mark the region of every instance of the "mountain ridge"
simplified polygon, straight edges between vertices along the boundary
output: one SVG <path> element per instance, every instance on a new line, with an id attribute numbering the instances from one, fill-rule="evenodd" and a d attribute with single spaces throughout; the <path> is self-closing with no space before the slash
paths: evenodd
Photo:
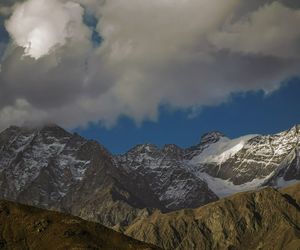
<path id="1" fill-rule="evenodd" d="M 300 183 L 282 190 L 278 190 L 268 187 L 255 191 L 249 191 L 242 193 L 235 194 L 217 201 L 195 209 L 186 209 L 163 214 L 158 211 L 150 216 L 136 221 L 125 230 L 125 234 L 129 235 L 140 240 L 157 245 L 167 250 L 202 249 L 274 249 L 298 249 L 300 246 Z"/>
<path id="2" fill-rule="evenodd" d="M 123 230 L 126 235 L 121 234 L 96 223 L 86 221 L 74 216 L 24 205 L 9 201 L 0 200 L 0 245 L 2 249 L 74 249 L 148 249 L 182 250 L 189 249 L 193 250 L 226 249 L 272 249 L 277 250 L 284 249 L 291 250 L 300 248 L 300 183 L 279 190 L 269 187 L 254 191 L 242 192 L 195 209 L 184 209 L 167 213 L 156 211 L 150 216 L 138 219 Z"/>
<path id="3" fill-rule="evenodd" d="M 196 208 L 219 199 L 224 196 L 269 185 L 277 187 L 291 184 L 300 180 L 299 149 L 299 124 L 288 130 L 274 135 L 264 136 L 252 135 L 234 139 L 227 138 L 220 132 L 214 132 L 203 135 L 197 145 L 184 149 L 172 144 L 168 144 L 160 148 L 152 144 L 139 144 L 124 154 L 118 155 L 111 154 L 104 146 L 93 140 L 88 140 L 75 133 L 71 134 L 58 126 L 53 124 L 47 126 L 33 127 L 19 127 L 13 126 L 0 133 L 0 184 L 1 198 L 13 200 L 27 204 L 55 210 L 68 212 L 89 220 L 100 222 L 107 226 L 120 229 L 125 228 L 136 220 L 150 215 L 156 210 L 167 212 L 187 208 Z"/>

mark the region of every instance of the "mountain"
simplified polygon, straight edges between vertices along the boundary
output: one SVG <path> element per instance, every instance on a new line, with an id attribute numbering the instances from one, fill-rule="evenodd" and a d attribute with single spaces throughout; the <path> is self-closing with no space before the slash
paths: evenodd
<path id="1" fill-rule="evenodd" d="M 268 249 L 279 250 L 283 249 L 290 250 L 300 248 L 300 184 L 279 191 L 270 187 L 264 188 L 257 191 L 250 191 L 234 195 L 209 204 L 196 209 L 186 209 L 164 214 L 157 211 L 149 217 L 138 220 L 126 229 L 125 233 L 137 239 L 160 246 L 164 249 L 180 250 L 188 249 L 192 250 L 219 249 Z"/>
<path id="2" fill-rule="evenodd" d="M 0 198 L 7 199 L 45 208 L 68 212 L 86 219 L 100 222 L 109 227 L 114 227 L 126 226 L 138 217 L 147 216 L 155 209 L 159 209 L 163 211 L 170 211 L 169 205 L 174 209 L 192 206 L 196 207 L 217 199 L 216 195 L 208 189 L 207 184 L 186 170 L 172 165 L 173 161 L 166 163 L 169 167 L 165 178 L 170 180 L 168 185 L 163 184 L 161 188 L 152 189 L 157 183 L 141 177 L 141 173 L 131 173 L 117 161 L 118 157 L 112 156 L 105 148 L 95 141 L 87 140 L 76 134 L 72 134 L 55 125 L 48 125 L 36 128 L 24 127 L 11 127 L 0 133 Z M 183 185 L 180 196 L 166 197 L 162 199 L 162 195 L 167 195 L 171 190 L 171 183 L 175 188 L 180 179 L 183 183 L 187 181 L 187 185 Z M 166 180 L 155 179 L 159 182 Z M 186 187 L 190 189 L 185 193 Z"/>
<path id="3" fill-rule="evenodd" d="M 283 187 L 297 182 L 300 178 L 299 148 L 300 144 L 300 126 L 298 125 L 288 130 L 277 134 L 264 136 L 256 135 L 249 135 L 231 140 L 225 137 L 222 137 L 199 154 L 194 156 L 187 164 L 191 171 L 200 178 L 205 179 L 211 189 L 220 197 L 243 191 L 254 189 L 261 186 L 268 186 Z"/>
<path id="4" fill-rule="evenodd" d="M 299 126 L 295 126 L 289 130 L 273 135 L 262 136 L 258 135 L 248 135 L 235 139 L 229 139 L 223 134 L 216 131 L 203 135 L 198 144 L 186 149 L 170 144 L 160 148 L 151 144 L 138 145 L 123 155 L 113 155 L 96 141 L 86 139 L 76 134 L 70 133 L 55 125 L 51 124 L 39 127 L 20 127 L 12 126 L 0 133 L 0 198 L 19 202 L 44 208 L 66 212 L 90 220 L 99 222 L 105 225 L 122 231 L 137 220 L 147 217 L 157 210 L 164 212 L 169 212 L 186 208 L 196 208 L 215 201 L 222 197 L 242 191 L 251 190 L 266 186 L 282 187 L 296 182 L 300 179 L 299 148 Z"/>
<path id="5" fill-rule="evenodd" d="M 106 149 L 94 141 L 89 141 L 76 134 L 71 134 L 56 125 L 49 125 L 38 128 L 11 127 L 0 133 L 0 190 L 1 198 L 20 202 L 45 208 L 68 212 L 89 219 L 100 221 L 109 226 L 113 226 L 125 220 L 147 212 L 138 208 L 147 206 L 120 183 L 120 171 L 115 167 L 113 158 Z"/>
<path id="6" fill-rule="evenodd" d="M 187 197 L 196 193 L 191 186 L 196 187 L 195 183 L 200 183 L 202 190 L 208 189 L 207 194 L 202 204 L 208 203 L 209 200 L 215 200 L 216 195 L 219 197 L 227 196 L 238 192 L 250 190 L 265 186 L 283 187 L 294 183 L 300 180 L 300 125 L 274 135 L 248 135 L 234 139 L 230 139 L 220 132 L 215 131 L 202 136 L 199 144 L 183 150 L 175 145 L 167 145 L 160 149 L 153 145 L 140 145 L 134 148 L 122 156 L 117 156 L 118 165 L 125 169 L 132 174 L 136 174 L 147 180 L 151 180 L 155 188 L 161 192 L 160 200 L 166 199 L 167 206 L 173 210 L 185 207 L 195 207 L 200 204 L 192 203 L 187 200 L 182 201 L 180 195 L 183 194 Z M 182 178 L 177 174 L 177 178 L 172 178 L 173 174 L 179 168 L 181 173 L 186 172 L 192 176 Z M 168 204 L 167 198 L 173 195 L 177 195 L 178 200 L 176 204 Z M 198 203 L 202 202 L 199 198 Z"/>
<path id="7" fill-rule="evenodd" d="M 203 180 L 199 178 L 187 169 L 183 167 L 183 162 L 184 150 L 175 145 L 165 145 L 162 149 L 150 144 L 146 144 L 144 145 L 138 145 L 124 155 L 118 156 L 116 157 L 117 165 L 120 168 L 125 170 L 129 176 L 133 177 L 136 183 L 147 183 L 151 192 L 157 195 L 159 200 L 162 205 L 161 210 L 166 211 L 171 210 L 175 210 L 187 207 L 197 207 L 208 203 L 217 200 L 218 198 L 208 187 L 207 183 Z"/>
<path id="8" fill-rule="evenodd" d="M 149 244 L 143 243 L 109 229 L 99 224 L 85 221 L 77 217 L 51 211 L 44 210 L 7 201 L 0 201 L 0 248 L 4 250 L 12 249 L 17 250 L 27 249 L 36 250 L 83 249 L 95 249 L 135 250 L 133 249 L 142 250 L 159 249 Z"/>

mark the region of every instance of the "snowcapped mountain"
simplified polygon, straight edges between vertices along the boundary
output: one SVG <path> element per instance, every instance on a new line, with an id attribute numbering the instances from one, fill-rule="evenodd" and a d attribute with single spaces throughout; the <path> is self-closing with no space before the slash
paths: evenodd
<path id="1" fill-rule="evenodd" d="M 81 152 L 86 142 L 84 139 L 78 136 L 72 136 L 62 129 L 55 126 L 51 126 L 38 129 L 34 129 L 11 127 L 0 134 L 0 164 L 1 194 L 3 198 L 8 198 L 18 200 L 26 200 L 29 195 L 32 203 L 44 204 L 50 205 L 65 196 L 75 182 L 76 183 L 82 179 L 87 168 L 90 163 L 90 159 L 85 159 Z"/>
<path id="2" fill-rule="evenodd" d="M 71 134 L 55 125 L 50 125 L 39 128 L 27 128 L 11 127 L 0 133 L 0 194 L 1 198 L 38 206 L 45 208 L 66 211 L 85 218 L 100 221 L 109 226 L 113 226 L 125 220 L 129 220 L 145 212 L 140 209 L 148 206 L 122 185 L 122 173 L 115 167 L 113 158 L 109 152 L 96 142 L 87 140 L 76 134 Z M 120 217 L 114 214 L 116 210 Z"/>
<path id="3" fill-rule="evenodd" d="M 95 141 L 87 140 L 76 134 L 72 134 L 55 125 L 50 125 L 38 128 L 11 127 L 0 133 L 0 198 L 18 201 L 32 205 L 69 212 L 87 219 L 97 221 L 111 227 L 120 228 L 129 224 L 137 218 L 145 217 L 155 209 L 163 211 L 171 211 L 183 208 L 195 208 L 227 195 L 238 192 L 257 188 L 267 185 L 282 187 L 300 180 L 300 159 L 299 155 L 300 127 L 296 126 L 287 131 L 268 136 L 250 135 L 231 140 L 219 132 L 208 133 L 203 136 L 198 144 L 187 149 L 183 149 L 175 145 L 165 145 L 163 149 L 151 144 L 138 145 L 124 154 L 113 156 L 105 148 Z"/>
<path id="4" fill-rule="evenodd" d="M 263 136 L 255 135 L 248 135 L 237 139 L 231 140 L 227 138 L 222 138 L 217 142 L 211 145 L 198 155 L 194 156 L 188 163 L 188 167 L 200 178 L 205 179 L 211 189 L 220 196 L 223 196 L 242 191 L 253 189 L 265 185 L 270 185 L 280 187 L 286 186 L 300 180 L 299 149 L 300 137 L 299 126 L 295 126 L 287 131 L 272 135 Z"/>
<path id="5" fill-rule="evenodd" d="M 175 168 L 192 174 L 193 178 L 197 177 L 200 183 L 204 182 L 207 183 L 209 189 L 220 197 L 243 191 L 255 189 L 267 185 L 278 187 L 283 187 L 300 180 L 299 148 L 300 138 L 299 126 L 295 126 L 287 131 L 272 135 L 263 136 L 257 135 L 248 135 L 233 139 L 229 139 L 219 132 L 213 132 L 203 135 L 199 144 L 186 149 L 182 149 L 174 145 L 167 145 L 163 148 L 159 149 L 153 145 L 141 145 L 131 150 L 125 155 L 116 157 L 120 167 L 132 170 L 131 173 L 139 173 L 151 179 L 155 183 L 164 180 L 162 183 L 169 187 L 175 185 L 178 190 L 183 186 L 182 182 L 174 184 L 174 179 L 170 177 Z M 169 176 L 168 180 L 172 180 L 172 182 L 168 182 L 162 178 Z M 165 153 L 167 148 L 172 153 Z M 183 192 L 172 188 L 177 193 Z M 184 187 L 186 192 L 188 187 Z M 157 183 L 154 187 L 158 188 Z M 179 176 L 176 181 L 180 180 Z M 162 198 L 166 197 L 162 194 Z"/>

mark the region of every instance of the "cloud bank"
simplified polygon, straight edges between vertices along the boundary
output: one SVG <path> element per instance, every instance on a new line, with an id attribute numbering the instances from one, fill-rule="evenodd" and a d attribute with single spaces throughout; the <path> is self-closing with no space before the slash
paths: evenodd
<path id="1" fill-rule="evenodd" d="M 128 116 L 139 122 L 148 119 L 156 119 L 160 105 L 166 105 L 174 109 L 200 108 L 204 105 L 216 105 L 225 101 L 231 93 L 253 90 L 271 91 L 279 87 L 281 82 L 289 77 L 299 74 L 300 31 L 297 26 L 300 18 L 299 4 L 295 1 L 275 1 L 267 0 L 250 2 L 235 0 L 154 0 L 150 1 L 132 0 L 112 0 L 108 1 L 86 0 L 65 1 L 61 0 L 29 0 L 16 3 L 9 1 L 0 8 L 12 12 L 6 17 L 5 26 L 11 39 L 2 59 L 2 70 L 0 74 L 0 127 L 31 121 L 38 122 L 55 122 L 68 127 L 80 126 L 92 121 L 99 121 L 108 126 L 113 125 L 122 114 Z M 101 35 L 102 43 L 97 47 L 93 46 L 91 27 L 85 24 L 84 17 L 87 13 L 94 16 L 98 21 L 96 31 Z"/>

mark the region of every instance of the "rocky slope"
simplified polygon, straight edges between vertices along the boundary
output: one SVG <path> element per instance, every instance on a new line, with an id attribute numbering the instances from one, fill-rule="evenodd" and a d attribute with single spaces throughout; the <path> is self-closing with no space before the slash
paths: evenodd
<path id="1" fill-rule="evenodd" d="M 300 183 L 298 185 L 279 191 L 269 187 L 256 191 L 250 191 L 234 195 L 220 200 L 194 210 L 189 209 L 163 214 L 159 212 L 154 213 L 148 218 L 141 219 L 128 227 L 125 233 L 137 239 L 158 245 L 164 249 L 198 249 L 278 249 L 300 249 L 300 203 L 298 203 L 300 199 Z"/>
<path id="2" fill-rule="evenodd" d="M 159 200 L 162 205 L 161 209 L 166 211 L 169 210 L 175 210 L 188 207 L 197 207 L 208 203 L 217 200 L 217 196 L 209 189 L 206 182 L 196 176 L 187 169 L 183 167 L 182 158 L 183 160 L 184 151 L 175 145 L 165 145 L 162 149 L 150 144 L 143 145 L 138 145 L 124 155 L 115 157 L 118 163 L 118 167 L 125 170 L 129 175 L 134 177 L 136 183 L 147 183 L 151 192 L 157 195 Z"/>
<path id="3" fill-rule="evenodd" d="M 7 250 L 21 250 L 25 249 L 38 250 L 42 249 L 46 250 L 73 249 L 109 249 L 124 250 L 135 249 L 142 250 L 159 249 L 157 247 L 144 243 L 138 241 L 116 232 L 99 224 L 85 221 L 77 217 L 55 212 L 40 209 L 11 202 L 4 201 L 0 201 L 0 249 Z"/>

